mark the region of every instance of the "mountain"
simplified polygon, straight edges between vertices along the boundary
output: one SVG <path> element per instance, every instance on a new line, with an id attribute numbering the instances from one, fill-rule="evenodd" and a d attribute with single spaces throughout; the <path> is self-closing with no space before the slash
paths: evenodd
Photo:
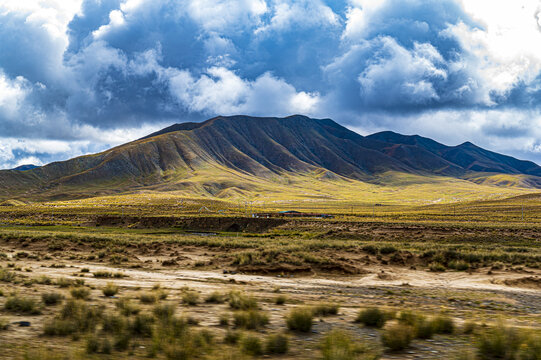
<path id="1" fill-rule="evenodd" d="M 26 165 L 21 165 L 17 167 L 12 169 L 13 170 L 24 171 L 33 169 L 38 167 L 38 166 L 31 164 L 24 164 Z"/>
<path id="2" fill-rule="evenodd" d="M 418 136 L 406 136 L 391 132 L 383 132 L 364 137 L 328 119 L 312 119 L 298 114 L 284 118 L 260 118 L 245 116 L 218 117 L 199 123 L 186 123 L 176 124 L 138 140 L 102 152 L 23 171 L 9 170 L 0 172 L 0 199 L 15 194 L 40 197 L 54 193 L 56 197 L 86 196 L 144 189 L 164 191 L 186 191 L 213 196 L 229 196 L 233 193 L 257 189 L 265 182 L 272 182 L 280 185 L 286 176 L 315 176 L 317 181 L 333 179 L 378 183 L 385 174 L 408 174 L 419 177 L 447 177 L 467 179 L 480 184 L 495 174 L 521 175 L 518 186 L 541 187 L 541 167 L 532 162 L 524 161 L 482 149 L 470 143 L 466 143 L 452 147 Z"/>

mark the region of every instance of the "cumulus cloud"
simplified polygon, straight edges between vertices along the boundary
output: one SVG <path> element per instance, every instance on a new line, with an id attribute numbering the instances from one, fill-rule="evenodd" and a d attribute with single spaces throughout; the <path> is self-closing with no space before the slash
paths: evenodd
<path id="1" fill-rule="evenodd" d="M 282 115 L 297 113 L 313 113 L 318 102 L 318 94 L 302 92 L 297 92 L 295 88 L 282 79 L 275 78 L 269 73 L 264 74 L 253 81 L 243 80 L 233 72 L 223 67 L 208 68 L 207 73 L 196 79 L 188 71 L 180 71 L 169 79 L 172 94 L 188 111 L 227 115 L 247 113 L 257 115 L 265 115 L 271 113 Z"/>
<path id="2" fill-rule="evenodd" d="M 331 117 L 362 132 L 385 129 L 424 134 L 445 142 L 471 140 L 496 150 L 541 160 L 540 146 L 541 50 L 536 44 L 541 42 L 540 7 L 537 0 L 496 1 L 421 0 L 106 0 L 30 0 L 0 3 L 0 129 L 2 149 L 0 168 L 15 165 L 24 159 L 42 163 L 98 150 L 133 139 L 173 122 L 202 120 L 218 114 L 283 115 L 302 113 L 318 117 Z M 42 150 L 30 148 L 31 143 L 43 145 Z M 451 123 L 458 136 L 446 130 Z M 63 144 L 60 151 L 50 144 Z"/>

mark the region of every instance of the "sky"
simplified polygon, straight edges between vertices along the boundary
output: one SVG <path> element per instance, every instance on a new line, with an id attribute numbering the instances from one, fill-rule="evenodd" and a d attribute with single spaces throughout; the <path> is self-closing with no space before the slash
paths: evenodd
<path id="1" fill-rule="evenodd" d="M 423 135 L 452 146 L 468 141 L 492 150 L 541 163 L 541 2 L 537 0 L 103 0 L 0 0 L 0 169 L 26 164 L 40 165 L 106 149 L 136 139 L 173 123 L 204 120 L 219 115 L 285 116 L 295 114 L 331 119 L 363 135 L 384 130 Z"/>

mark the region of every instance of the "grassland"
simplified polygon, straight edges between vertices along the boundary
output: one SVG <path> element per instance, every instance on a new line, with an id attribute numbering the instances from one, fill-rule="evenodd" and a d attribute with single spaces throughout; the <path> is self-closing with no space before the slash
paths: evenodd
<path id="1" fill-rule="evenodd" d="M 245 359 L 267 357 L 282 359 L 540 359 L 541 355 L 541 198 L 538 193 L 522 194 L 522 190 L 507 199 L 503 194 L 476 201 L 477 193 L 457 199 L 421 201 L 427 193 L 409 202 L 399 201 L 399 194 L 367 195 L 362 199 L 300 199 L 260 198 L 231 200 L 149 192 L 78 200 L 26 204 L 14 203 L 0 208 L 0 335 L 4 358 L 13 359 Z M 334 214 L 333 218 L 268 218 L 256 216 L 287 209 Z"/>

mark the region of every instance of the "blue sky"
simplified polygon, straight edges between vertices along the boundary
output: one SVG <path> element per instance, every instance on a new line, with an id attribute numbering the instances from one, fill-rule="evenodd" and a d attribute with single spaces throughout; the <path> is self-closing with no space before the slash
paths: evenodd
<path id="1" fill-rule="evenodd" d="M 226 0 L 76 0 L 0 0 L 0 169 L 27 163 L 42 164 L 108 148 L 140 137 L 176 122 L 204 120 L 217 115 L 243 114 L 269 116 L 283 116 L 298 113 L 321 118 L 329 117 L 362 134 L 385 130 L 424 135 L 450 145 L 471 141 L 483 147 L 541 163 L 541 3 L 536 0 L 474 0 L 470 1 L 430 0 Z"/>

